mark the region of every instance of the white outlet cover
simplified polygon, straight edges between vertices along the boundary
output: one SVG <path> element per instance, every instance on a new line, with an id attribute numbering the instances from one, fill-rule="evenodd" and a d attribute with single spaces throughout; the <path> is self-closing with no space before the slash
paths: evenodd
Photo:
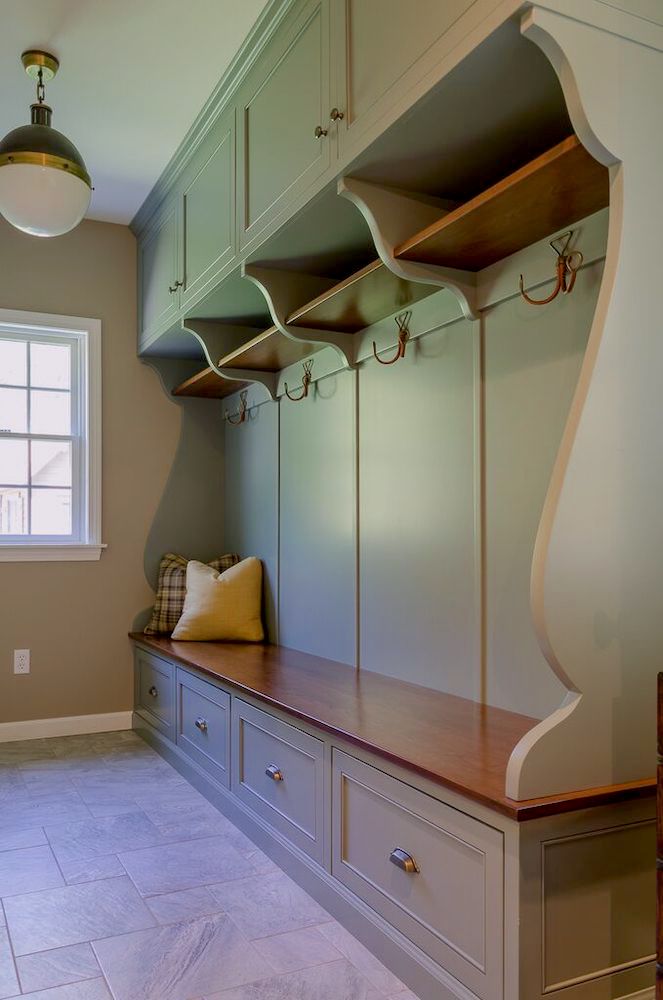
<path id="1" fill-rule="evenodd" d="M 14 674 L 26 674 L 30 672 L 30 649 L 18 649 L 14 651 Z"/>

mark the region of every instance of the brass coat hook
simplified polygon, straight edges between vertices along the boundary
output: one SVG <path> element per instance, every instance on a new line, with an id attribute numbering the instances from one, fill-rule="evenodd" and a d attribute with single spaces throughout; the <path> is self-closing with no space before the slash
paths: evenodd
<path id="1" fill-rule="evenodd" d="M 395 319 L 399 329 L 398 338 L 398 344 L 396 353 L 390 360 L 382 360 L 377 351 L 376 341 L 373 341 L 373 353 L 376 360 L 381 364 L 387 366 L 394 364 L 400 359 L 405 357 L 406 345 L 409 339 L 409 323 L 411 316 L 411 311 L 406 311 L 396 316 Z"/>
<path id="2" fill-rule="evenodd" d="M 311 373 L 313 365 L 313 359 L 303 362 L 303 374 L 301 386 L 301 391 L 299 395 L 293 395 L 288 389 L 287 382 L 284 386 L 286 396 L 293 401 L 299 401 L 306 398 L 309 393 L 309 389 L 312 379 Z"/>
<path id="3" fill-rule="evenodd" d="M 573 250 L 569 254 L 568 250 L 573 234 L 573 230 L 569 230 L 550 241 L 550 245 L 557 254 L 557 277 L 555 287 L 549 296 L 540 300 L 531 297 L 524 291 L 524 279 L 521 273 L 520 278 L 520 295 L 530 304 L 540 306 L 547 304 L 555 299 L 559 293 L 570 294 L 575 284 L 577 273 L 583 262 L 583 254 L 577 250 Z M 561 248 L 558 244 L 565 240 Z"/>
<path id="4" fill-rule="evenodd" d="M 224 415 L 224 418 L 226 422 L 232 425 L 238 425 L 244 423 L 247 418 L 248 407 L 247 400 L 247 390 L 242 390 L 240 393 L 240 399 L 239 408 L 237 414 L 233 417 L 226 411 Z"/>

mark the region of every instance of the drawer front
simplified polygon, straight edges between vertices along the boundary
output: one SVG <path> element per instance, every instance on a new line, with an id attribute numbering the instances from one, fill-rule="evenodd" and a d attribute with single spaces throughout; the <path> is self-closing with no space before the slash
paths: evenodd
<path id="1" fill-rule="evenodd" d="M 324 744 L 308 734 L 273 717 L 235 698 L 233 705 L 233 790 L 237 796 L 305 852 L 322 864 L 323 855 L 324 769 Z"/>
<path id="2" fill-rule="evenodd" d="M 332 873 L 460 981 L 485 1000 L 502 998 L 503 905 L 503 834 L 471 818 L 400 781 L 340 751 L 333 750 L 333 804 Z"/>
<path id="3" fill-rule="evenodd" d="M 226 692 L 178 667 L 177 674 L 177 743 L 183 751 L 225 786 L 229 787 L 230 727 L 230 697 Z"/>
<path id="4" fill-rule="evenodd" d="M 175 729 L 174 664 L 139 648 L 135 652 L 135 704 L 136 712 L 152 725 L 174 740 Z"/>

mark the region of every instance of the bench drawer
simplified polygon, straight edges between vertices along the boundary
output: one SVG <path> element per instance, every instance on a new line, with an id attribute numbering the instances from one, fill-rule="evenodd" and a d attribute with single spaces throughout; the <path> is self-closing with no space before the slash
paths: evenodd
<path id="1" fill-rule="evenodd" d="M 503 834 L 396 779 L 340 751 L 333 750 L 333 797 L 332 874 L 483 1000 L 499 1000 L 502 996 L 503 904 Z"/>
<path id="2" fill-rule="evenodd" d="M 177 702 L 178 706 L 177 743 L 182 750 L 222 784 L 229 788 L 230 728 L 230 697 L 226 692 L 178 667 L 177 672 Z"/>
<path id="3" fill-rule="evenodd" d="M 173 740 L 175 731 L 174 664 L 140 648 L 135 649 L 135 711 L 151 725 Z"/>
<path id="4" fill-rule="evenodd" d="M 323 858 L 324 780 L 324 743 L 308 734 L 238 699 L 233 700 L 233 790 L 237 796 L 310 856 L 321 863 Z"/>

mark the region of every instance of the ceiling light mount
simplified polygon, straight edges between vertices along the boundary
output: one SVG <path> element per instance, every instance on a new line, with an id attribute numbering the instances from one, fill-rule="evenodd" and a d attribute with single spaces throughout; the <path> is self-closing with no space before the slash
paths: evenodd
<path id="1" fill-rule="evenodd" d="M 49 83 L 55 76 L 59 68 L 59 60 L 53 54 L 40 50 L 34 50 L 30 49 L 22 53 L 21 60 L 26 72 L 33 80 L 38 81 L 41 79 L 44 84 Z"/>

